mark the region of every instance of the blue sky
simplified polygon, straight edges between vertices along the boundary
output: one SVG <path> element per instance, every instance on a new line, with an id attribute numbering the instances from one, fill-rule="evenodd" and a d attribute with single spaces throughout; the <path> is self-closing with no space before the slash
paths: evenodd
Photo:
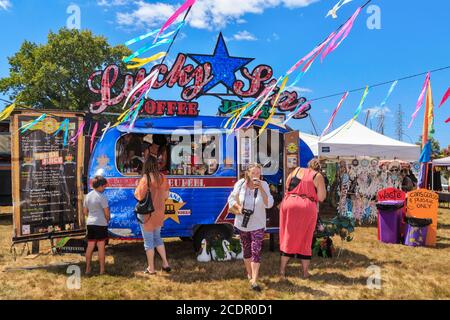
<path id="1" fill-rule="evenodd" d="M 308 100 L 320 97 L 450 65 L 449 21 L 450 1 L 394 0 L 373 0 L 371 4 L 379 6 L 381 14 L 381 29 L 368 29 L 366 22 L 371 15 L 364 10 L 358 18 L 349 36 L 342 45 L 322 62 L 317 61 L 298 85 L 299 89 Z M 338 0 L 198 0 L 189 22 L 171 50 L 169 61 L 179 52 L 202 54 L 212 54 L 219 31 L 223 31 L 230 54 L 234 56 L 255 58 L 250 67 L 260 64 L 272 65 L 276 76 L 282 75 L 300 58 L 312 49 L 351 15 L 366 0 L 354 0 L 339 10 L 337 20 L 324 16 Z M 0 78 L 8 74 L 7 57 L 13 55 L 24 41 L 45 42 L 49 30 L 56 31 L 67 24 L 67 7 L 74 3 L 81 8 L 81 28 L 91 29 L 94 33 L 106 36 L 111 44 L 119 44 L 161 24 L 181 1 L 80 0 L 76 1 L 0 0 L 0 38 L 2 45 L 0 53 Z M 399 82 L 387 104 L 385 120 L 385 134 L 395 137 L 395 113 L 400 103 L 404 112 L 405 142 L 416 141 L 421 131 L 424 108 L 410 129 L 406 128 L 412 114 L 425 76 Z M 311 114 L 319 132 L 325 127 L 340 97 L 334 97 L 314 102 Z M 450 117 L 450 102 L 435 112 L 436 137 L 444 147 L 450 144 L 449 124 L 445 125 L 444 120 Z M 436 108 L 450 83 L 450 69 L 430 75 Z M 361 98 L 363 90 L 349 95 L 335 121 L 335 128 L 351 118 Z M 371 89 L 369 93 L 359 120 L 364 121 L 366 109 L 376 110 L 388 91 L 389 85 Z M 199 98 L 201 114 L 215 114 L 220 100 L 209 98 Z M 289 124 L 293 127 L 309 133 L 314 131 L 310 119 L 292 120 Z M 157 97 L 179 99 L 180 89 L 158 91 Z M 377 127 L 377 119 L 372 119 L 373 128 Z"/>

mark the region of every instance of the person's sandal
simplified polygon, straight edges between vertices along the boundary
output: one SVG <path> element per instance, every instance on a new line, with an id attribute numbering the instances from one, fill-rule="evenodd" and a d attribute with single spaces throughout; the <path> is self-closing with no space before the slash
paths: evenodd
<path id="1" fill-rule="evenodd" d="M 251 289 L 257 292 L 261 292 L 262 290 L 260 286 L 256 283 L 252 283 L 251 285 Z"/>
<path id="2" fill-rule="evenodd" d="M 152 271 L 152 272 L 148 270 L 148 267 L 144 272 L 145 275 L 156 275 L 156 271 Z"/>
<path id="3" fill-rule="evenodd" d="M 169 267 L 162 267 L 162 270 L 167 273 L 169 273 L 173 270 Z"/>

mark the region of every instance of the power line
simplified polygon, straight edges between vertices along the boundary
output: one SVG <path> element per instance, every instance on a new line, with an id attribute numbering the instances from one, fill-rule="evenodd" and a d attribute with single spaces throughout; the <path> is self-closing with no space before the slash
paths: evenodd
<path id="1" fill-rule="evenodd" d="M 368 89 L 373 88 L 385 85 L 394 83 L 396 81 L 400 81 L 409 79 L 425 75 L 429 72 L 434 73 L 449 69 L 450 69 L 450 66 L 445 66 L 447 67 L 444 67 L 428 71 L 416 74 L 410 75 L 404 77 L 391 80 L 367 86 L 370 88 Z M 347 92 L 351 93 L 365 90 L 366 86 L 359 88 L 341 92 L 316 98 L 310 99 L 309 102 L 321 100 L 333 97 L 340 96 Z"/>

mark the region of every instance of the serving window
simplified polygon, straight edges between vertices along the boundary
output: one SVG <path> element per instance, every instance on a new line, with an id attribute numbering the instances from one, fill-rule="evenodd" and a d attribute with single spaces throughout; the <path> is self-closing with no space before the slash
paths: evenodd
<path id="1" fill-rule="evenodd" d="M 220 142 L 220 135 L 196 135 L 192 134 L 178 135 L 147 134 L 149 135 L 129 133 L 122 136 L 118 141 L 116 145 L 116 160 L 118 171 L 124 175 L 134 176 L 142 174 L 143 167 L 146 159 L 150 156 L 157 158 L 160 171 L 167 175 L 201 176 L 212 175 L 218 170 L 219 166 Z"/>

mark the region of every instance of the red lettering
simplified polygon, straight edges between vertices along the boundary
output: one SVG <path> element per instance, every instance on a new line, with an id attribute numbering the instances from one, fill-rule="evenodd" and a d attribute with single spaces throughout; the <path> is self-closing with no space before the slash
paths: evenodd
<path id="1" fill-rule="evenodd" d="M 196 103 L 188 103 L 188 107 L 187 114 L 190 116 L 197 116 L 198 114 L 198 104 Z"/>

